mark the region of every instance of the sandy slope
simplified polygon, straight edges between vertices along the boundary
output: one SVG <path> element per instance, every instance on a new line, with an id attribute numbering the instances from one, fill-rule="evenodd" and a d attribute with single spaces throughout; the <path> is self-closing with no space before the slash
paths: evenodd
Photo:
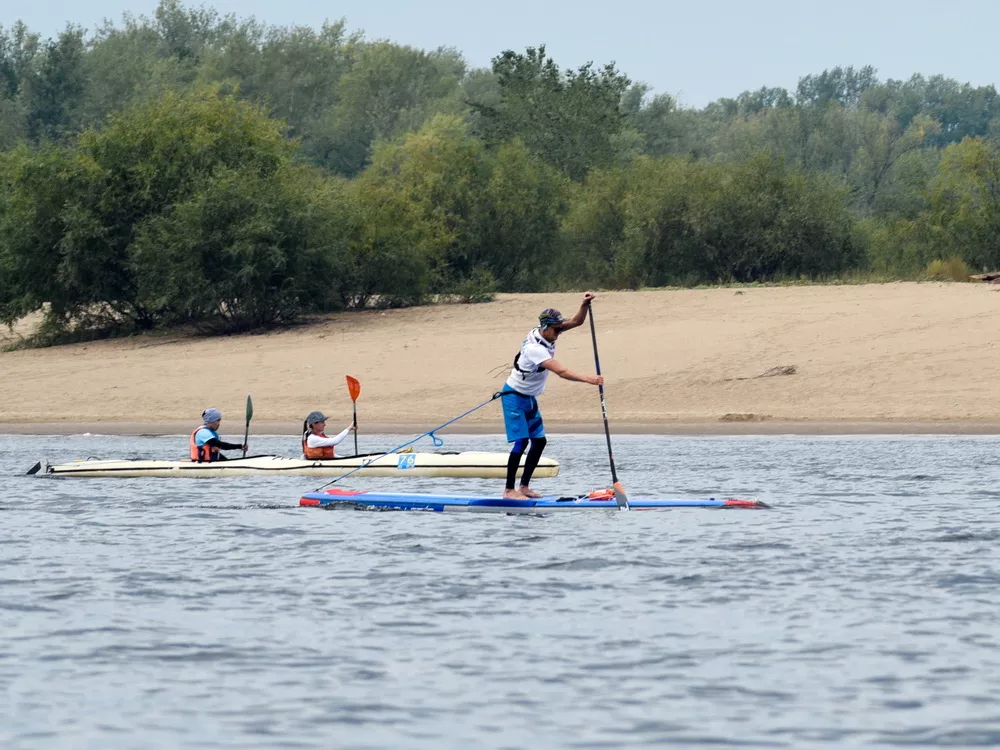
<path id="1" fill-rule="evenodd" d="M 957 427 L 1000 431 L 1000 353 L 996 340 L 1000 294 L 988 284 L 901 284 L 879 285 L 618 292 L 600 294 L 595 309 L 609 413 L 621 429 L 631 422 L 639 429 L 773 431 L 777 422 L 811 423 L 819 431 L 837 431 L 836 423 L 894 422 L 905 432 L 907 423 L 931 422 L 929 429 Z M 270 334 L 219 338 L 137 338 L 0 354 L 0 424 L 0 431 L 15 429 L 10 423 L 102 424 L 101 428 L 188 429 L 207 405 L 218 406 L 225 414 L 224 433 L 241 424 L 246 393 L 252 393 L 258 426 L 290 431 L 309 410 L 319 408 L 347 423 L 351 407 L 343 376 L 350 373 L 361 380 L 360 420 L 367 424 L 432 427 L 484 401 L 501 386 L 520 342 L 542 308 L 556 306 L 569 317 L 578 306 L 580 294 L 505 295 L 492 303 L 337 315 L 308 326 Z M 601 424 L 596 388 L 552 378 L 541 403 L 549 426 Z M 585 326 L 562 336 L 556 358 L 575 370 L 594 372 L 589 330 Z M 460 423 L 469 429 L 500 429 L 499 410 L 493 404 Z M 795 366 L 795 374 L 756 378 L 772 367 Z"/>

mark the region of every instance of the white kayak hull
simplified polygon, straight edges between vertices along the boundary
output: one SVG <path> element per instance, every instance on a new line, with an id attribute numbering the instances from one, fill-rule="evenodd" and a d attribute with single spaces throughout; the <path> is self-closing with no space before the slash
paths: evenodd
<path id="1" fill-rule="evenodd" d="M 404 477 L 409 476 L 475 478 L 502 478 L 506 476 L 508 453 L 489 452 L 431 453 L 413 452 L 394 454 L 373 454 L 324 460 L 311 460 L 272 456 L 258 456 L 208 463 L 162 460 L 106 460 L 90 459 L 55 465 L 39 462 L 27 473 L 41 476 L 91 478 L 108 477 L 174 477 L 207 478 L 229 476 L 291 475 L 325 477 L 337 477 L 366 464 L 351 476 Z M 550 478 L 558 475 L 560 465 L 554 459 L 543 457 L 534 473 L 535 478 Z"/>

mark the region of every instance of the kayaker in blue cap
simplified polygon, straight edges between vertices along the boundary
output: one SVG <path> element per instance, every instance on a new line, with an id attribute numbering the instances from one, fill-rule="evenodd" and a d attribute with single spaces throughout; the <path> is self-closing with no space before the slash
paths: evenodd
<path id="1" fill-rule="evenodd" d="M 222 415 L 218 409 L 210 407 L 202 413 L 202 425 L 193 432 L 190 437 L 190 460 L 200 462 L 226 460 L 226 456 L 220 453 L 220 450 L 241 450 L 246 452 L 249 445 L 224 442 L 220 438 L 217 431 L 221 425 Z"/>
<path id="2" fill-rule="evenodd" d="M 590 303 L 595 294 L 587 292 L 576 314 L 567 321 L 558 310 L 548 308 L 539 315 L 539 326 L 528 333 L 514 359 L 512 371 L 502 390 L 502 403 L 507 440 L 513 444 L 508 461 L 506 487 L 503 495 L 507 499 L 541 498 L 541 494 L 529 488 L 529 483 L 547 442 L 542 419 L 536 397 L 544 392 L 547 376 L 551 372 L 564 379 L 596 385 L 603 385 L 603 376 L 580 375 L 570 370 L 554 359 L 556 341 L 562 332 L 580 326 L 585 322 Z M 519 489 L 515 489 L 516 477 L 520 461 L 530 442 Z"/>

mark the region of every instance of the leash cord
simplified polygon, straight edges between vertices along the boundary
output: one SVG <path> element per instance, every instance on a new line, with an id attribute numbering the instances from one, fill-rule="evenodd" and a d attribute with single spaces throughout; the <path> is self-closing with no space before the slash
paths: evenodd
<path id="1" fill-rule="evenodd" d="M 367 467 L 385 456 L 393 454 L 400 450 L 413 444 L 425 437 L 430 436 L 434 447 L 440 447 L 444 445 L 444 440 L 435 434 L 439 430 L 458 421 L 463 418 L 488 405 L 503 395 L 501 391 L 493 393 L 490 399 L 456 417 L 447 421 L 428 431 L 421 434 L 415 438 L 393 448 L 384 454 L 380 454 L 346 473 L 336 477 L 313 491 L 317 492 Z"/>

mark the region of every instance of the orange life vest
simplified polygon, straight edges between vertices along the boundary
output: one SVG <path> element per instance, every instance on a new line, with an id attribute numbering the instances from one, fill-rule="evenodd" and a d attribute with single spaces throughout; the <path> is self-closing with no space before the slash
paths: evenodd
<path id="1" fill-rule="evenodd" d="M 206 444 L 199 447 L 196 442 L 195 436 L 205 425 L 201 425 L 192 432 L 190 438 L 190 460 L 198 462 L 209 462 L 218 460 L 218 448 Z"/>
<path id="2" fill-rule="evenodd" d="M 324 459 L 333 459 L 335 454 L 334 446 L 312 448 L 308 446 L 308 435 L 311 433 L 306 433 L 302 440 L 302 445 L 303 453 L 306 458 L 311 460 Z M 327 436 L 322 433 L 317 433 L 318 437 L 326 438 Z"/>

